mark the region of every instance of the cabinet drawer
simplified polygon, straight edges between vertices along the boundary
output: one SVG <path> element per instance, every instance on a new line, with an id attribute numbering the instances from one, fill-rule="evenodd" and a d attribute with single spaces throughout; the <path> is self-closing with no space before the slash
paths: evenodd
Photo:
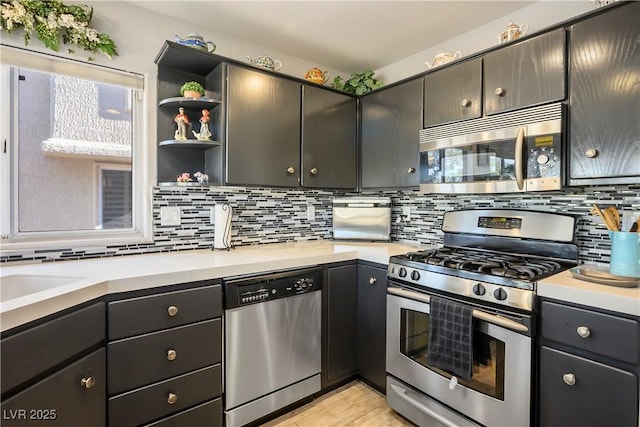
<path id="1" fill-rule="evenodd" d="M 193 427 L 222 427 L 222 400 L 219 398 L 214 400 L 156 422 L 147 425 L 144 427 L 182 427 L 186 426 Z"/>
<path id="2" fill-rule="evenodd" d="M 105 349 L 100 349 L 70 365 L 30 387 L 2 403 L 2 427 L 43 425 L 54 427 L 70 427 L 74 426 L 93 427 L 105 426 L 106 412 L 105 404 L 106 392 Z M 87 388 L 81 381 L 90 377 L 94 380 L 93 387 Z"/>
<path id="3" fill-rule="evenodd" d="M 108 394 L 112 395 L 143 386 L 154 382 L 220 362 L 222 341 L 221 328 L 221 319 L 216 319 L 185 326 L 178 327 L 168 330 L 125 339 L 108 344 Z M 171 351 L 175 352 L 175 357 L 169 356 Z"/>
<path id="4" fill-rule="evenodd" d="M 640 363 L 640 326 L 638 321 L 583 309 L 545 301 L 542 305 L 542 336 L 547 339 L 629 363 L 636 364 Z M 578 328 L 582 328 L 580 332 L 589 334 L 584 339 L 578 332 Z"/>
<path id="5" fill-rule="evenodd" d="M 109 399 L 109 426 L 116 427 L 138 426 L 147 422 L 161 418 L 214 398 L 220 396 L 222 383 L 221 374 L 221 365 L 209 367 L 123 394 Z M 211 425 L 214 420 L 210 420 L 206 425 Z M 202 418 L 200 424 L 205 424 Z M 193 424 L 181 424 L 190 426 Z"/>
<path id="6" fill-rule="evenodd" d="M 108 317 L 109 339 L 113 340 L 174 327 L 222 316 L 222 298 L 221 285 L 215 285 L 178 291 L 111 302 L 108 306 Z"/>
<path id="7" fill-rule="evenodd" d="M 603 426 L 638 427 L 638 380 L 635 374 L 547 347 L 542 347 L 540 362 L 540 426 L 565 426 L 598 427 Z M 575 379 L 574 385 L 565 384 L 565 375 L 574 375 L 568 381 Z"/>
<path id="8" fill-rule="evenodd" d="M 59 364 L 105 339 L 105 302 L 100 302 L 62 316 L 9 337 L 2 340 L 0 345 L 1 359 L 1 388 L 3 394 L 18 385 Z"/>

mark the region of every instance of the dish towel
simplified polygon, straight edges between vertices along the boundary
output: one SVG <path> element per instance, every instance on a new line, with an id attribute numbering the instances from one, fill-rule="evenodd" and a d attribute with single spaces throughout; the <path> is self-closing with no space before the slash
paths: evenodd
<path id="1" fill-rule="evenodd" d="M 431 296 L 430 300 L 428 362 L 433 367 L 442 369 L 462 379 L 467 380 L 471 379 L 473 372 L 473 343 L 472 308 L 464 304 L 442 298 Z"/>

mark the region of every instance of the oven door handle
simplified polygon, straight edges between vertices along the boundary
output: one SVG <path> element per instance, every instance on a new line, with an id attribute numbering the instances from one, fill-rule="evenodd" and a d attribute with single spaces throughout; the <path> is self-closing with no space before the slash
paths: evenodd
<path id="1" fill-rule="evenodd" d="M 492 314 L 481 310 L 473 309 L 472 314 L 473 317 L 508 329 L 520 332 L 528 332 L 528 328 L 526 325 L 500 315 Z M 407 298 L 429 304 L 431 296 L 409 290 L 395 287 L 388 287 L 388 293 L 398 296 Z"/>

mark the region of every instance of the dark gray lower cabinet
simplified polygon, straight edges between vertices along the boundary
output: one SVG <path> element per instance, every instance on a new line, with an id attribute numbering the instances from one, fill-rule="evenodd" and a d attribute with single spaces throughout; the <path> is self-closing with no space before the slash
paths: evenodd
<path id="1" fill-rule="evenodd" d="M 347 265 L 328 267 L 326 285 L 323 291 L 324 305 L 324 321 L 322 371 L 322 385 L 323 389 L 342 382 L 356 374 L 357 296 L 357 267 L 355 263 Z"/>
<path id="2" fill-rule="evenodd" d="M 541 305 L 541 345 L 539 363 L 539 394 L 538 403 L 539 423 L 540 427 L 569 426 L 592 427 L 608 426 L 625 427 L 637 427 L 639 420 L 639 406 L 640 344 L 639 331 L 640 319 L 634 316 L 608 312 L 584 306 L 575 306 L 559 301 L 543 299 Z"/>
<path id="3" fill-rule="evenodd" d="M 605 426 L 628 427 L 638 427 L 638 380 L 635 374 L 620 369 L 547 347 L 541 349 L 540 396 L 540 427 L 561 426 L 600 427 Z"/>
<path id="4" fill-rule="evenodd" d="M 109 337 L 113 338 L 108 344 L 108 426 L 113 427 L 139 426 L 143 425 L 205 427 L 222 425 L 221 395 L 222 391 L 222 294 L 221 285 L 214 281 L 187 283 L 166 291 L 120 296 L 109 302 L 108 313 Z"/>
<path id="5" fill-rule="evenodd" d="M 105 350 L 102 348 L 69 365 L 12 397 L 2 402 L 2 427 L 43 425 L 57 427 L 96 427 L 105 426 L 106 414 L 105 404 L 106 394 L 106 387 Z"/>
<path id="6" fill-rule="evenodd" d="M 386 351 L 385 347 L 386 341 L 386 289 L 387 269 L 361 263 L 358 267 L 358 297 L 357 320 L 358 327 L 357 334 L 357 362 L 359 374 L 366 380 L 381 390 L 385 390 L 386 378 Z"/>

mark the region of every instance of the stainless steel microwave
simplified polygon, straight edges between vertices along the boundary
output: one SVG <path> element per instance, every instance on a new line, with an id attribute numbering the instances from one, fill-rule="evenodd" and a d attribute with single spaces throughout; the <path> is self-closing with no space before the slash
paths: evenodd
<path id="1" fill-rule="evenodd" d="M 502 193 L 557 190 L 562 188 L 564 171 L 563 146 L 565 107 L 560 103 L 551 104 L 424 129 L 420 131 L 420 191 L 431 193 Z"/>

